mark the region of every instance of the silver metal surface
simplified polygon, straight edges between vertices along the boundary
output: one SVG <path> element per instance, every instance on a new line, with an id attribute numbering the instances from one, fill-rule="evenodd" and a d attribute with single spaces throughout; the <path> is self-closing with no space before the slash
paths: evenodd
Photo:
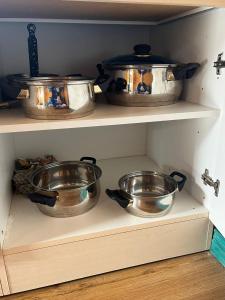
<path id="1" fill-rule="evenodd" d="M 205 185 L 208 185 L 214 188 L 216 198 L 217 196 L 218 198 L 220 183 L 221 182 L 217 179 L 215 182 L 209 175 L 209 170 L 207 169 L 206 168 L 204 174 L 202 174 L 202 179 Z"/>
<path id="2" fill-rule="evenodd" d="M 95 109 L 95 104 L 94 81 L 91 79 L 79 77 L 45 77 L 29 78 L 22 76 L 19 78 L 11 78 L 14 82 L 20 84 L 22 88 L 21 92 L 17 98 L 21 100 L 27 116 L 36 119 L 70 119 L 85 116 L 91 113 Z"/>
<path id="3" fill-rule="evenodd" d="M 106 92 L 106 97 L 109 103 L 117 105 L 130 106 L 159 106 L 172 104 L 178 101 L 183 89 L 183 80 L 175 80 L 171 67 L 172 66 L 165 66 L 161 65 L 156 67 L 150 66 L 136 66 L 133 68 L 124 68 L 112 70 L 110 72 L 112 79 Z M 117 82 L 122 80 L 120 79 L 124 80 L 124 86 L 120 87 L 117 86 Z"/>
<path id="4" fill-rule="evenodd" d="M 33 173 L 30 179 L 31 184 L 34 186 L 36 191 L 42 195 L 45 195 L 51 197 L 56 197 L 56 204 L 52 207 L 41 204 L 37 204 L 40 210 L 45 214 L 55 217 L 66 217 L 75 216 L 86 212 L 96 204 L 99 198 L 100 192 L 100 178 L 102 173 L 101 169 L 97 166 L 89 163 L 77 161 L 71 162 L 66 162 L 54 163 L 44 166 Z"/>
<path id="5" fill-rule="evenodd" d="M 137 171 L 124 176 L 119 181 L 119 186 L 123 196 L 130 200 L 130 201 L 126 209 L 128 212 L 134 215 L 144 217 L 151 217 L 162 216 L 168 213 L 172 207 L 175 196 L 175 194 L 178 190 L 178 186 L 176 181 L 171 177 L 167 175 L 161 173 L 148 171 Z"/>

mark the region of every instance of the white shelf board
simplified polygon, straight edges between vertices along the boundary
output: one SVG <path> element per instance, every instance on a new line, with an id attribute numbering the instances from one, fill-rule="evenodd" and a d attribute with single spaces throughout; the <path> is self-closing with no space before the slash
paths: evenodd
<path id="1" fill-rule="evenodd" d="M 0 111 L 0 133 L 8 133 L 23 132 L 36 131 L 62 129 L 92 127 L 129 124 L 145 123 L 165 121 L 176 120 L 193 119 L 213 117 L 218 116 L 220 112 L 219 110 L 196 104 L 189 102 L 181 101 L 173 105 L 150 108 L 152 107 L 126 107 L 103 104 L 98 104 L 94 112 L 88 116 L 81 118 L 66 120 L 37 120 L 26 117 L 21 109 L 4 110 Z"/>
<path id="2" fill-rule="evenodd" d="M 46 216 L 39 211 L 35 204 L 31 203 L 26 197 L 15 195 L 12 204 L 3 246 L 3 251 L 4 255 L 9 255 L 15 253 L 71 242 L 131 231 L 141 229 L 201 218 L 208 218 L 208 211 L 185 191 L 177 194 L 173 208 L 166 216 L 154 218 L 140 218 L 129 214 L 115 202 L 109 198 L 105 193 L 105 188 L 117 188 L 118 179 L 123 175 L 134 170 L 159 170 L 155 163 L 145 156 L 132 156 L 134 157 L 110 159 L 99 161 L 98 164 L 102 169 L 103 173 L 101 180 L 101 195 L 98 204 L 90 211 L 82 215 L 70 218 L 63 219 L 59 219 Z"/>

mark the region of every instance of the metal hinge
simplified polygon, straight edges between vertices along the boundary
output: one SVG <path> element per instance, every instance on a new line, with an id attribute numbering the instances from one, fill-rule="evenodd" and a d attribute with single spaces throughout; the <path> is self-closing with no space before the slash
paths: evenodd
<path id="1" fill-rule="evenodd" d="M 214 62 L 214 66 L 217 70 L 217 75 L 221 75 L 221 68 L 225 68 L 225 61 L 223 60 L 222 59 L 223 53 L 220 53 L 218 56 L 217 60 L 218 61 Z"/>
<path id="2" fill-rule="evenodd" d="M 208 185 L 214 188 L 216 198 L 217 196 L 218 198 L 220 183 L 221 182 L 217 179 L 215 182 L 209 175 L 209 170 L 207 169 L 205 169 L 205 171 L 201 178 L 202 178 L 205 185 Z"/>

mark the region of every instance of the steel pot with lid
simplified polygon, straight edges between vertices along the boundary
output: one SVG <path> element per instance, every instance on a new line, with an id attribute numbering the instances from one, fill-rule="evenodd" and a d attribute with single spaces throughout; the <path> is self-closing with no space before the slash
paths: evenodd
<path id="1" fill-rule="evenodd" d="M 29 180 L 36 192 L 27 195 L 32 202 L 36 203 L 41 212 L 49 216 L 56 217 L 69 217 L 79 215 L 85 213 L 97 204 L 100 193 L 100 179 L 102 172 L 100 168 L 96 164 L 96 159 L 89 157 L 83 157 L 78 161 L 74 161 L 54 162 L 36 169 L 30 176 Z"/>
<path id="2" fill-rule="evenodd" d="M 176 192 L 182 190 L 186 181 L 186 176 L 176 171 L 169 175 L 161 173 L 150 171 L 137 171 L 128 174 L 119 179 L 119 190 L 114 190 L 106 189 L 106 193 L 111 199 L 116 201 L 120 206 L 124 208 L 130 213 L 137 216 L 144 217 L 155 217 L 162 216 L 168 213 L 172 207 L 174 200 Z M 177 182 L 174 177 L 178 177 L 180 178 Z"/>
<path id="3" fill-rule="evenodd" d="M 34 24 L 28 24 L 27 27 L 29 35 L 28 40 L 29 59 L 30 75 L 19 74 L 8 76 L 8 82 L 13 86 L 11 87 L 19 88 L 20 92 L 16 99 L 24 100 L 22 102 L 26 116 L 37 119 L 70 119 L 85 116 L 91 113 L 95 107 L 94 79 L 77 75 L 59 76 L 52 74 L 43 74 L 39 72 L 38 50 L 37 39 L 35 35 L 36 27 Z"/>
<path id="4" fill-rule="evenodd" d="M 106 72 L 110 78 L 105 94 L 109 103 L 117 105 L 132 106 L 157 106 L 173 104 L 179 99 L 183 89 L 183 81 L 192 77 L 200 65 L 197 63 L 179 64 L 171 60 L 151 53 L 151 46 L 144 44 L 139 44 L 134 47 L 134 54 L 119 56 L 103 61 L 102 65 L 97 65 L 100 74 L 99 78 L 106 76 Z"/>

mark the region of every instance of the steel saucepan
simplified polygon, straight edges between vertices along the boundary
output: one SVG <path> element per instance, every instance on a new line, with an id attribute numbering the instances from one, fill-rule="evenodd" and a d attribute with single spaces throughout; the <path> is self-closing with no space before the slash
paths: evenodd
<path id="1" fill-rule="evenodd" d="M 137 216 L 144 217 L 155 217 L 162 216 L 168 213 L 172 207 L 174 200 L 176 192 L 182 190 L 186 181 L 186 176 L 176 171 L 169 175 L 161 173 L 150 171 L 137 171 L 128 174 L 119 179 L 119 184 L 120 190 L 113 190 L 107 189 L 106 193 L 109 197 L 117 202 L 120 206 L 124 208 L 130 213 Z M 174 179 L 175 175 L 180 178 L 179 182 Z"/>
<path id="2" fill-rule="evenodd" d="M 66 76 L 62 77 L 58 76 L 38 77 L 31 77 L 23 75 L 12 75 L 7 78 L 13 86 L 22 88 L 17 98 L 21 100 L 26 114 L 29 117 L 37 119 L 68 119 L 80 117 L 90 114 L 94 110 L 95 106 L 94 79 L 77 76 Z"/>
<path id="3" fill-rule="evenodd" d="M 89 157 L 82 157 L 80 161 L 75 161 L 55 162 L 44 166 L 34 171 L 29 178 L 30 182 L 35 189 L 35 193 L 28 194 L 28 196 L 32 202 L 36 203 L 41 212 L 49 216 L 56 217 L 69 217 L 78 215 L 86 212 L 96 205 L 98 201 L 100 193 L 100 179 L 102 172 L 100 168 L 96 164 L 96 159 Z"/>

